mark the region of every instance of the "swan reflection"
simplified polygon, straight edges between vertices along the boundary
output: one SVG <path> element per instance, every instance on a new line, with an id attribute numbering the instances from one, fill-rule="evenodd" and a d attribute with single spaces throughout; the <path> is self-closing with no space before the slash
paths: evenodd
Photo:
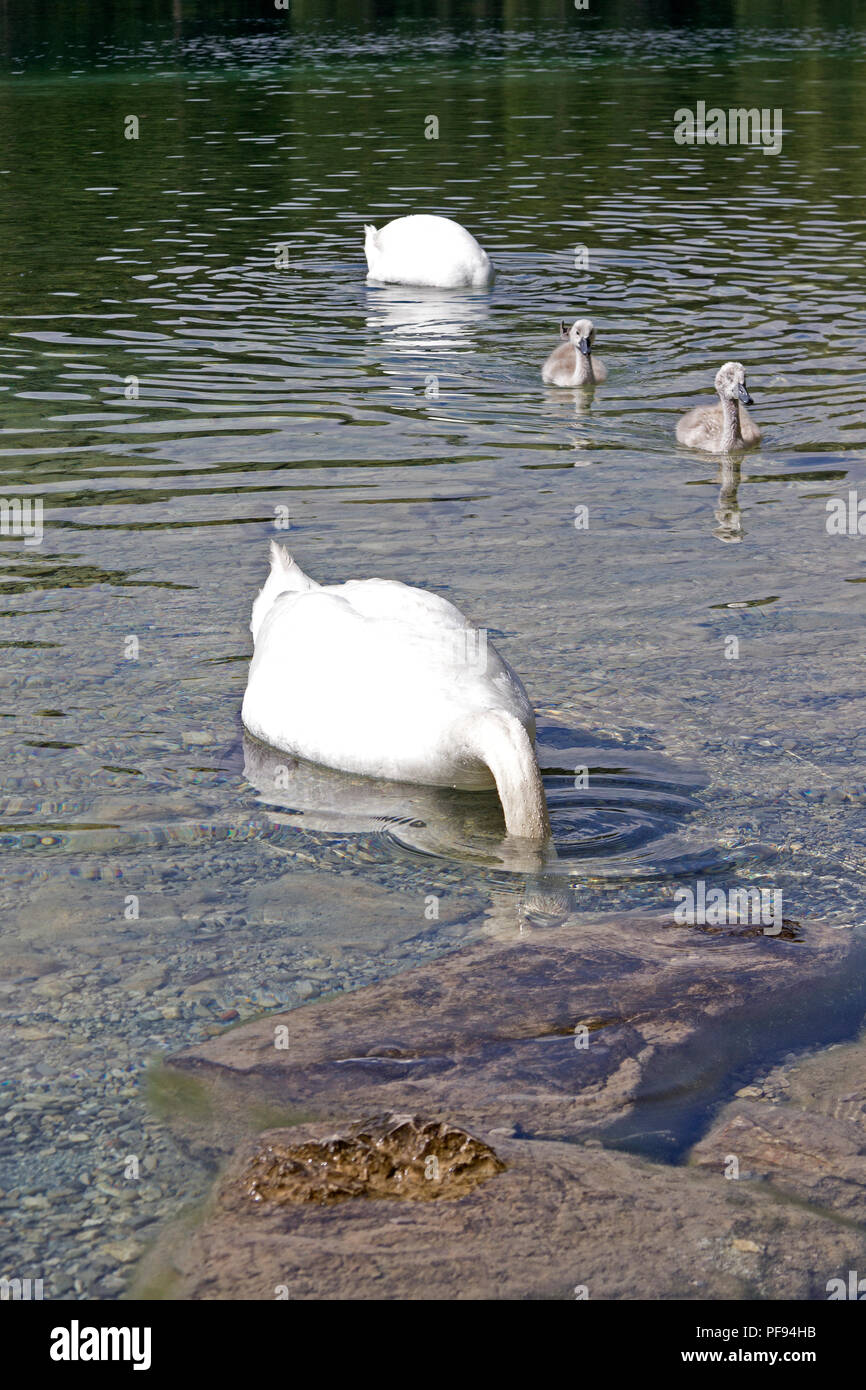
<path id="1" fill-rule="evenodd" d="M 541 928 L 559 925 L 568 917 L 574 905 L 574 894 L 566 877 L 556 872 L 557 856 L 554 847 L 533 845 L 506 837 L 501 809 L 494 793 L 465 792 L 357 777 L 293 758 L 244 735 L 244 775 L 268 807 L 277 808 L 276 820 L 310 830 L 334 833 L 390 832 L 405 846 L 443 854 L 450 847 L 457 858 L 471 853 L 473 860 L 515 875 L 506 886 L 491 888 L 481 933 L 499 940 L 513 940 Z"/>
<path id="2" fill-rule="evenodd" d="M 386 346 L 403 354 L 428 354 L 451 349 L 463 342 L 468 342 L 489 315 L 490 307 L 489 295 L 479 293 L 447 291 L 400 286 L 376 286 L 367 290 L 367 326 Z"/>
<path id="3" fill-rule="evenodd" d="M 506 835 L 501 805 L 495 791 L 467 791 L 362 777 L 312 764 L 271 748 L 245 733 L 243 742 L 245 779 L 258 791 L 260 800 L 277 811 L 278 821 L 311 830 L 334 833 L 387 832 L 409 849 L 470 860 L 480 865 L 530 874 L 557 860 L 552 844 L 532 844 Z"/>
<path id="4" fill-rule="evenodd" d="M 739 459 L 727 457 L 721 461 L 720 489 L 714 514 L 718 524 L 713 533 L 717 538 L 726 543 L 737 543 L 742 541 L 745 535 L 738 498 L 738 489 L 741 479 L 741 467 Z"/>

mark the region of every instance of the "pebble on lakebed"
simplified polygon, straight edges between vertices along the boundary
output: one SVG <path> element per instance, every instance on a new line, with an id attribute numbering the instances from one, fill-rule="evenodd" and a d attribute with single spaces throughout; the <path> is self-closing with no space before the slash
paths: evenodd
<path id="1" fill-rule="evenodd" d="M 231 1205 L 266 1207 L 304 1202 L 331 1203 L 357 1197 L 424 1200 L 462 1196 L 479 1183 L 505 1170 L 505 1165 L 488 1145 L 461 1129 L 444 1121 L 409 1115 L 384 1114 L 323 1138 L 300 1136 L 297 1130 L 277 1130 L 258 1136 L 251 1156 L 248 1151 L 223 1188 L 223 1200 Z"/>

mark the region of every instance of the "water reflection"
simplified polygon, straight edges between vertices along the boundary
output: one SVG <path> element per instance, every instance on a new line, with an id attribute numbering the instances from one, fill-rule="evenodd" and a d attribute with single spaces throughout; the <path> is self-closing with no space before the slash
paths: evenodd
<path id="1" fill-rule="evenodd" d="M 501 810 L 494 794 L 460 792 L 359 777 L 310 764 L 272 749 L 244 735 L 244 775 L 269 806 L 283 808 L 273 817 L 280 822 L 322 831 L 359 833 L 385 831 L 418 851 L 433 847 L 440 856 L 450 847 L 455 858 L 472 858 L 509 876 L 490 888 L 481 932 L 504 940 L 522 936 L 533 929 L 561 924 L 574 907 L 575 897 L 567 876 L 568 865 L 560 863 L 554 843 L 540 848 L 504 836 Z"/>
<path id="2" fill-rule="evenodd" d="M 243 738 L 244 776 L 266 804 L 282 808 L 282 820 L 316 830 L 358 833 L 394 826 L 426 825 L 437 830 L 443 840 L 459 844 L 471 824 L 480 835 L 502 833 L 502 816 L 495 794 L 454 792 L 448 789 L 363 777 L 310 763 L 263 744 L 246 733 Z"/>
<path id="3" fill-rule="evenodd" d="M 493 888 L 490 892 L 481 930 L 483 935 L 505 942 L 529 936 L 533 931 L 561 925 L 575 908 L 575 894 L 567 882 L 554 873 L 539 873 L 527 878 L 525 884 L 513 891 L 503 888 Z"/>
<path id="4" fill-rule="evenodd" d="M 367 313 L 366 322 L 374 343 L 378 341 L 399 354 L 434 355 L 450 351 L 457 345 L 469 344 L 490 314 L 490 294 L 396 286 L 369 286 L 366 291 Z"/>
<path id="5" fill-rule="evenodd" d="M 745 536 L 738 496 L 738 489 L 741 479 L 741 463 L 738 458 L 726 457 L 720 463 L 721 480 L 719 493 L 714 513 L 717 523 L 713 533 L 719 540 L 728 543 L 741 543 Z"/>
<path id="6" fill-rule="evenodd" d="M 539 728 L 538 752 L 552 824 L 553 842 L 540 847 L 506 836 L 500 803 L 494 791 L 463 791 L 366 778 L 314 765 L 271 748 L 244 734 L 244 776 L 281 825 L 335 833 L 379 834 L 406 851 L 525 877 L 534 885 L 535 911 L 542 916 L 563 910 L 560 896 L 569 881 L 583 885 L 601 877 L 613 881 L 676 871 L 684 846 L 679 834 L 683 821 L 699 807 L 692 794 L 700 782 L 697 775 L 657 757 L 587 746 L 574 731 L 555 724 Z M 706 849 L 697 858 L 709 864 L 713 853 Z"/>

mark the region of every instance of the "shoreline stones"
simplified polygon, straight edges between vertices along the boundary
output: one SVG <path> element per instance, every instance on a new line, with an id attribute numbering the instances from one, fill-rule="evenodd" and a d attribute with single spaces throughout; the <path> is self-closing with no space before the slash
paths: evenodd
<path id="1" fill-rule="evenodd" d="M 722 1174 L 735 1158 L 739 1180 L 754 1179 L 798 1199 L 836 1212 L 840 1217 L 866 1224 L 866 1036 L 853 1043 L 833 1046 L 790 1059 L 785 1066 L 775 1068 L 756 1086 L 744 1087 L 732 1104 L 726 1106 L 691 1152 L 691 1164 Z"/>
<path id="2" fill-rule="evenodd" d="M 765 1182 L 729 1181 L 711 1165 L 668 1166 L 603 1146 L 606 1130 L 617 1118 L 637 1112 L 653 1086 L 675 1084 L 681 1059 L 726 1042 L 726 1067 L 744 1080 L 740 1022 L 844 970 L 850 938 L 806 923 L 799 941 L 755 937 L 699 946 L 636 915 L 568 922 L 504 940 L 489 938 L 346 996 L 247 1023 L 169 1059 L 164 1071 L 208 1097 L 210 1115 L 192 1124 L 179 1115 L 173 1125 L 187 1151 L 229 1161 L 196 1231 L 163 1229 L 135 1278 L 137 1295 L 211 1299 L 324 1298 L 822 1298 L 829 1280 L 865 1257 L 866 1230 L 818 1207 L 794 1203 Z M 417 1154 L 426 1124 L 478 1137 L 501 1167 L 494 1180 L 475 1183 L 453 1201 L 396 1201 L 368 1175 L 373 1106 L 391 1113 L 380 1125 L 409 1124 L 409 1152 Z M 299 1124 L 253 1136 L 255 1106 L 295 1110 Z M 773 1105 L 746 1097 L 736 1102 L 774 1113 Z"/>
<path id="3" fill-rule="evenodd" d="M 288 855 L 256 840 L 245 863 L 238 845 L 210 847 L 206 883 L 200 883 L 187 850 L 163 851 L 157 870 L 150 862 L 53 860 L 51 874 L 26 877 L 5 899 L 0 951 L 0 1019 L 9 1041 L 0 1058 L 0 1227 L 6 1276 L 43 1278 L 46 1298 L 115 1298 L 126 1287 L 132 1266 L 115 1257 L 132 1233 L 151 1233 L 205 1195 L 214 1183 L 214 1154 L 192 1159 L 153 1111 L 155 1090 L 162 1099 L 156 1059 L 276 1006 L 286 1010 L 303 998 L 343 992 L 432 954 L 474 929 L 484 899 L 450 870 L 436 923 L 424 918 L 424 893 L 430 882 L 413 866 L 394 885 L 370 881 L 369 871 L 347 872 L 352 850 L 342 847 L 329 873 L 313 855 L 299 871 Z M 139 897 L 139 919 L 126 920 L 123 906 L 129 893 Z M 259 1128 L 287 1123 L 282 1111 L 256 1123 Z M 125 1176 L 130 1157 L 139 1160 L 140 1179 Z M 67 1189 L 76 1195 L 62 1200 L 53 1195 Z M 266 906 L 275 925 L 262 923 Z"/>
<path id="4" fill-rule="evenodd" d="M 301 1297 L 338 1285 L 347 1297 L 368 1278 L 349 1234 L 363 1227 L 372 1242 L 400 1226 L 404 1260 L 421 1261 L 411 1242 L 436 1242 L 433 1212 L 451 1210 L 449 1257 L 463 1268 L 478 1255 L 488 1273 L 457 1280 L 438 1263 L 435 1286 L 457 1297 L 538 1290 L 565 1297 L 521 1223 L 523 1207 L 556 1228 L 558 1203 L 580 1201 L 575 1164 L 603 1165 L 612 1187 L 581 1219 L 581 1250 L 610 1250 L 610 1224 L 639 1179 L 649 1200 L 665 1203 L 673 1191 L 708 1192 L 722 1180 L 708 1172 L 706 1188 L 693 1189 L 691 1176 L 624 1157 L 615 1169 L 597 1137 L 612 1119 L 639 1106 L 652 1058 L 672 1058 L 714 1018 L 736 1037 L 743 1003 L 757 1011 L 833 977 L 845 961 L 851 935 L 805 924 L 801 942 L 702 934 L 639 914 L 573 915 L 558 925 L 531 926 L 512 910 L 511 895 L 500 895 L 496 936 L 487 938 L 472 895 L 455 900 L 444 920 L 414 936 L 408 907 L 399 929 L 368 920 L 387 909 L 388 896 L 319 876 L 316 903 L 307 905 L 316 883 L 305 875 L 292 896 L 282 875 L 268 889 L 283 900 L 291 927 L 266 927 L 232 916 L 232 929 L 208 945 L 184 923 L 195 907 L 134 924 L 135 937 L 109 920 L 107 902 L 82 900 L 89 935 L 70 931 L 22 955 L 18 938 L 4 938 L 5 1010 L 15 1041 L 15 1077 L 0 1089 L 0 1152 L 12 1164 L 0 1213 L 8 1228 L 11 1266 L 46 1278 L 46 1297 L 115 1298 L 132 1274 L 135 1240 L 161 1239 L 177 1212 L 213 1188 L 213 1169 L 255 1133 L 315 1122 L 313 1139 L 343 1134 L 378 1111 L 437 1117 L 488 1143 L 498 1158 L 522 1167 L 516 1186 L 508 1168 L 451 1201 L 339 1200 L 257 1204 L 243 1225 L 273 1242 L 275 1267 L 291 1256 L 284 1243 L 296 1220 L 327 1218 L 327 1239 L 348 1242 L 339 1275 L 324 1257 L 302 1277 L 286 1276 Z M 184 1060 L 161 1069 L 197 1087 L 201 1095 L 180 1094 L 162 1123 L 137 1103 L 145 1060 L 174 1047 Z M 731 1261 L 733 1283 L 715 1282 L 702 1265 L 693 1277 L 719 1296 L 734 1296 L 740 1279 L 760 1278 L 760 1257 L 731 1244 L 738 1239 L 771 1249 L 758 1220 L 733 1229 L 718 1259 Z M 542 1138 L 568 1138 L 564 1186 L 536 1207 L 527 1174 L 561 1158 Z M 597 1263 L 593 1296 L 635 1297 L 640 1274 L 623 1248 L 621 1269 L 602 1279 Z M 344 993 L 244 1023 L 250 1012 L 299 999 L 306 983 Z M 478 1230 L 492 1212 L 498 1241 L 520 1266 L 504 1274 Z M 57 974 L 66 988 L 55 998 L 32 996 L 31 982 Z M 677 1296 L 697 1296 L 684 1272 L 670 1269 Z M 351 932 L 336 932 L 350 897 L 358 919 Z M 122 1177 L 127 1156 L 141 1156 L 141 1181 Z M 245 1288 L 243 1272 L 234 1266 L 217 1286 Z M 288 1050 L 275 1049 L 275 1028 L 288 1027 Z M 511 1231 L 505 1185 L 519 1205 Z M 786 1296 L 806 1296 L 805 1271 Z M 380 1260 L 376 1290 L 393 1286 Z M 21 941 L 29 930 L 23 907 L 16 918 Z M 81 1188 L 78 1199 L 53 1197 L 71 1187 Z M 212 1041 L 195 1043 L 195 1035 L 218 1030 Z M 197 1102 L 213 1093 L 210 1114 Z M 740 1067 L 740 1086 L 754 1074 Z M 158 1154 L 158 1175 L 147 1167 Z"/>

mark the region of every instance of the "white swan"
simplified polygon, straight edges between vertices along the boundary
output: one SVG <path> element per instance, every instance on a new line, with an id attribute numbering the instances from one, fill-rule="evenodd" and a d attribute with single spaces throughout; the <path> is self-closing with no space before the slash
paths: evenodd
<path id="1" fill-rule="evenodd" d="M 519 677 L 453 604 L 436 595 L 395 581 L 372 579 L 322 587 L 307 577 L 281 545 L 271 543 L 271 573 L 253 604 L 251 626 L 254 648 L 241 716 L 247 730 L 265 743 L 317 763 L 362 775 L 430 785 L 479 788 L 497 785 L 509 834 L 533 840 L 547 840 L 550 830 L 543 786 L 534 748 L 534 714 Z"/>
<path id="2" fill-rule="evenodd" d="M 445 217 L 429 215 L 412 215 L 391 221 L 380 230 L 370 225 L 365 226 L 365 251 L 368 267 L 368 281 L 449 289 L 462 287 L 481 288 L 491 285 L 495 274 L 488 256 L 471 234 L 457 222 Z"/>
<path id="3" fill-rule="evenodd" d="M 715 387 L 720 399 L 720 405 L 705 405 L 696 407 L 678 421 L 675 438 L 683 445 L 716 453 L 725 453 L 752 447 L 761 441 L 761 432 L 744 407 L 753 403 L 746 386 L 745 368 L 738 362 L 726 362 L 719 370 L 715 379 Z"/>
<path id="4" fill-rule="evenodd" d="M 570 387 L 603 382 L 607 376 L 607 369 L 601 361 L 591 356 L 595 333 L 593 322 L 588 319 L 578 319 L 569 329 L 563 320 L 560 325 L 561 338 L 566 339 L 549 355 L 542 369 L 542 379 L 549 384 L 562 387 Z"/>

